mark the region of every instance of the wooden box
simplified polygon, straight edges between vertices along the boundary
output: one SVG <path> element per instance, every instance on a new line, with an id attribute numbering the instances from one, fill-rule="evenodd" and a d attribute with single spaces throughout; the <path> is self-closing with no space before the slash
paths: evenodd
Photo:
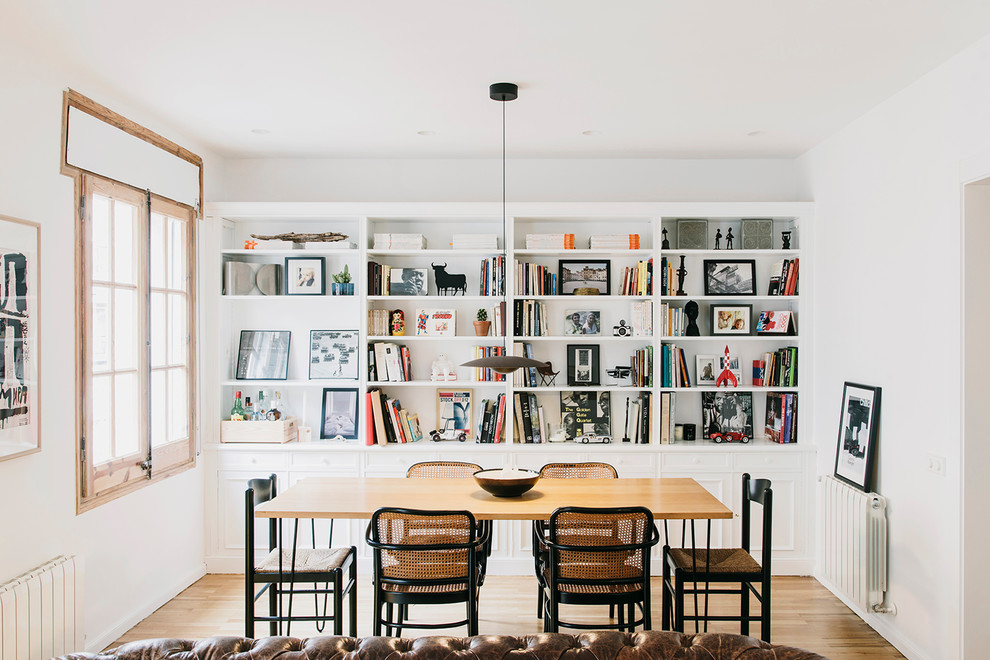
<path id="1" fill-rule="evenodd" d="M 221 421 L 220 442 L 225 443 L 284 443 L 298 440 L 297 418 L 291 417 L 276 421 L 233 421 L 227 420 Z"/>

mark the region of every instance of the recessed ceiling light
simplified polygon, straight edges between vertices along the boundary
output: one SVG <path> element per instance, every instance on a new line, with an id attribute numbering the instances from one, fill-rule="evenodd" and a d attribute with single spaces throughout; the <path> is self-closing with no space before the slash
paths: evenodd
<path id="1" fill-rule="evenodd" d="M 582 135 L 587 136 L 596 136 L 601 135 L 601 131 L 595 130 L 584 130 L 586 131 L 582 131 Z"/>
<path id="2" fill-rule="evenodd" d="M 271 130 L 261 128 L 257 128 L 250 131 L 254 134 L 261 135 L 265 135 L 270 134 Z"/>
<path id="3" fill-rule="evenodd" d="M 417 134 L 421 136 L 432 136 L 436 134 L 436 132 L 435 131 L 427 130 L 421 130 L 423 131 L 418 131 Z"/>
<path id="4" fill-rule="evenodd" d="M 748 132 L 746 135 L 750 137 L 756 137 L 761 136 L 766 134 L 766 131 L 762 130 L 753 130 L 755 131 Z"/>

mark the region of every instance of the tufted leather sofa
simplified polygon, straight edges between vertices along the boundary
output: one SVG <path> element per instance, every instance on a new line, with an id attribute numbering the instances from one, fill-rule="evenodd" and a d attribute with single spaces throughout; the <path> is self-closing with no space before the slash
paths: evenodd
<path id="1" fill-rule="evenodd" d="M 144 640 L 129 643 L 103 654 L 73 654 L 62 657 L 68 660 L 267 660 L 277 658 L 281 660 L 666 660 L 670 659 L 739 660 L 818 660 L 824 657 L 792 647 L 774 645 L 746 636 L 723 633 L 688 634 L 654 631 L 631 633 L 608 631 L 574 635 L 550 633 L 521 636 L 480 635 L 466 638 L 441 636 L 413 638 L 370 637 L 358 638 L 324 636 L 304 639 L 288 637 L 272 637 L 253 640 L 241 637 L 216 637 L 199 641 L 171 639 Z"/>

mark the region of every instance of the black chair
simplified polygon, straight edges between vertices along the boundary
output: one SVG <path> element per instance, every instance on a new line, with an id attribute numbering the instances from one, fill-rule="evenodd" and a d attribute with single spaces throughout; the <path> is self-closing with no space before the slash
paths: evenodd
<path id="1" fill-rule="evenodd" d="M 640 624 L 645 631 L 651 629 L 650 582 L 650 550 L 660 539 L 651 510 L 642 507 L 600 508 L 564 507 L 556 510 L 551 516 L 547 533 L 540 541 L 547 550 L 537 575 L 546 595 L 541 604 L 544 611 L 544 632 L 558 632 L 559 626 L 581 629 L 614 628 L 631 632 Z M 587 624 L 562 621 L 559 616 L 559 604 L 603 605 L 618 606 L 618 622 Z M 534 521 L 534 529 L 538 532 L 542 529 L 539 521 Z M 639 605 L 640 617 L 636 618 L 634 608 Z"/>
<path id="2" fill-rule="evenodd" d="M 761 639 L 770 642 L 771 600 L 772 501 L 771 481 L 764 479 L 751 479 L 750 474 L 742 474 L 742 547 L 705 550 L 674 548 L 665 545 L 663 551 L 663 629 L 684 632 L 684 621 L 700 621 L 740 621 L 742 634 L 749 635 L 749 621 L 761 621 Z M 707 596 L 715 594 L 739 594 L 741 600 L 740 615 L 707 615 Z M 751 521 L 750 502 L 762 504 L 763 513 L 761 562 L 757 562 L 750 553 Z M 684 595 L 695 595 L 695 611 L 693 615 L 684 615 Z M 750 592 L 761 602 L 760 615 L 750 615 L 749 600 Z M 739 588 L 712 588 L 709 583 L 739 583 Z M 705 613 L 698 612 L 697 594 L 705 594 Z M 693 588 L 685 588 L 687 582 L 693 583 Z M 760 591 L 755 588 L 755 584 L 760 584 Z"/>
<path id="3" fill-rule="evenodd" d="M 617 471 L 612 465 L 602 462 L 556 462 L 543 465 L 540 470 L 540 479 L 583 479 L 618 478 Z M 539 580 L 541 562 L 545 562 L 546 548 L 540 546 L 540 540 L 547 532 L 549 521 L 543 520 L 534 524 L 534 531 L 532 541 L 532 549 L 534 560 L 534 565 L 538 581 L 537 618 L 542 617 L 544 596 L 542 585 Z M 610 618 L 614 618 L 614 607 L 610 607 Z"/>
<path id="4" fill-rule="evenodd" d="M 374 550 L 374 635 L 381 635 L 383 623 L 389 636 L 400 636 L 403 627 L 433 629 L 467 625 L 469 635 L 478 635 L 478 602 L 482 556 L 488 537 L 483 534 L 479 536 L 477 522 L 469 511 L 445 511 L 381 508 L 374 513 L 368 527 L 366 537 L 368 543 Z M 450 603 L 465 602 L 467 615 L 464 620 L 446 623 L 407 623 L 408 605 Z M 397 618 L 392 605 L 398 605 Z"/>
<path id="5" fill-rule="evenodd" d="M 284 548 L 280 519 L 271 518 L 268 525 L 269 553 L 259 562 L 255 555 L 255 507 L 274 498 L 277 490 L 276 474 L 266 478 L 249 480 L 245 496 L 245 528 L 246 532 L 245 559 L 245 637 L 253 638 L 255 621 L 268 621 L 271 636 L 282 635 L 282 623 L 286 623 L 284 635 L 290 635 L 291 622 L 316 622 L 317 631 L 322 632 L 327 621 L 332 621 L 335 635 L 343 635 L 343 597 L 349 594 L 349 635 L 356 636 L 357 624 L 356 547 L 334 548 L 330 546 L 332 539 L 332 520 L 327 546 L 317 548 L 316 522 L 311 519 L 312 548 L 299 548 L 299 518 L 292 521 L 292 549 Z M 312 593 L 314 600 L 314 615 L 293 615 L 293 596 Z M 255 613 L 255 602 L 268 591 L 268 616 Z M 328 604 L 332 598 L 333 612 L 328 611 Z M 296 585 L 313 585 L 303 589 Z M 284 602 L 287 595 L 288 600 L 287 609 Z"/>

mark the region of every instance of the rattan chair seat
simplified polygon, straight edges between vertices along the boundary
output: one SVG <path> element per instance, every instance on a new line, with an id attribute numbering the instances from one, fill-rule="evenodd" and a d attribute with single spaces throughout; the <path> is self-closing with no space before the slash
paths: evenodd
<path id="1" fill-rule="evenodd" d="M 307 573 L 326 572 L 340 568 L 344 565 L 350 552 L 350 548 L 320 548 L 316 549 L 297 549 L 294 569 L 295 573 Z M 279 561 L 278 550 L 274 550 L 258 564 L 256 569 L 257 573 L 279 573 Z M 293 569 L 293 558 L 291 549 L 284 549 L 282 553 L 282 572 L 287 573 Z"/>
<path id="2" fill-rule="evenodd" d="M 387 582 L 383 582 L 381 586 L 384 591 L 398 593 L 433 594 L 450 593 L 454 593 L 466 591 L 468 587 L 467 583 L 435 584 L 396 584 Z"/>
<path id="3" fill-rule="evenodd" d="M 708 573 L 713 574 L 736 573 L 750 573 L 758 575 L 761 573 L 761 566 L 748 552 L 741 548 L 710 549 Z M 707 552 L 703 549 L 694 550 L 679 548 L 670 548 L 669 555 L 674 564 L 680 569 L 689 573 L 695 569 L 699 575 L 704 573 Z"/>

